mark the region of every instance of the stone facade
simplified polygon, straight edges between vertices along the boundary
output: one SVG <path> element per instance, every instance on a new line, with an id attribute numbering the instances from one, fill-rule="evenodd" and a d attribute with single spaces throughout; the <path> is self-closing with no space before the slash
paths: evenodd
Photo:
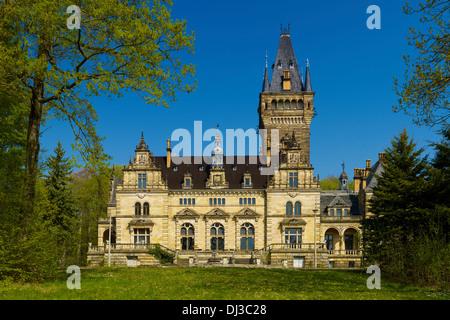
<path id="1" fill-rule="evenodd" d="M 210 160 L 191 158 L 189 163 L 173 164 L 169 140 L 166 156 L 153 156 L 145 142 L 143 134 L 135 150 L 135 156 L 123 170 L 123 179 L 111 178 L 111 195 L 108 207 L 108 217 L 100 219 L 98 223 L 98 246 L 92 246 L 88 253 L 88 259 L 92 265 L 107 263 L 132 266 L 155 265 L 160 263 L 147 251 L 157 244 L 160 249 L 172 255 L 174 263 L 181 265 L 218 265 L 222 266 L 245 265 L 304 268 L 311 267 L 357 267 L 361 265 L 362 252 L 359 245 L 361 236 L 360 225 L 361 219 L 368 213 L 366 200 L 370 195 L 367 183 L 371 170 L 369 165 L 363 179 L 355 175 L 358 184 L 356 193 L 347 188 L 347 175 L 343 172 L 339 189 L 335 191 L 322 191 L 310 161 L 310 126 L 314 112 L 313 98 L 308 67 L 304 85 L 297 72 L 285 73 L 298 67 L 293 53 L 289 34 L 282 34 L 271 84 L 269 83 L 267 66 L 258 110 L 261 129 L 279 129 L 279 141 L 267 141 L 267 155 L 272 152 L 274 144 L 278 143 L 279 166 L 272 175 L 262 175 L 261 169 L 271 164 L 262 164 L 258 157 L 245 156 L 245 163 L 224 163 L 219 134 Z M 277 68 L 283 71 L 283 81 L 278 81 L 275 74 Z M 376 163 L 376 168 L 381 167 L 381 159 Z M 373 178 L 369 184 L 373 187 Z"/>

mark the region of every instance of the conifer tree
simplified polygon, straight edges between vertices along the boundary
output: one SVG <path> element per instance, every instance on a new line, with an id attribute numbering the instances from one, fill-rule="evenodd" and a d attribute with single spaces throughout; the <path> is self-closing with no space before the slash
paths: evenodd
<path id="1" fill-rule="evenodd" d="M 48 209 L 43 214 L 44 220 L 48 221 L 57 233 L 58 245 L 61 250 L 61 254 L 60 263 L 65 264 L 73 251 L 76 244 L 76 236 L 77 216 L 75 211 L 74 196 L 70 184 L 72 180 L 71 176 L 72 172 L 71 164 L 68 158 L 65 158 L 65 151 L 59 141 L 57 146 L 54 150 L 54 155 L 50 155 L 46 162 L 48 172 L 45 176 L 45 185 Z"/>
<path id="2" fill-rule="evenodd" d="M 377 177 L 378 182 L 374 189 L 373 198 L 369 201 L 370 211 L 374 215 L 365 219 L 362 224 L 364 234 L 365 254 L 368 261 L 390 266 L 394 263 L 401 263 L 405 262 L 401 256 L 404 244 L 412 240 L 419 233 L 423 219 L 423 200 L 420 195 L 424 188 L 426 163 L 422 155 L 423 149 L 418 149 L 412 139 L 410 140 L 405 129 L 399 135 L 392 140 L 392 145 L 385 150 L 386 155 L 382 163 L 384 173 Z"/>

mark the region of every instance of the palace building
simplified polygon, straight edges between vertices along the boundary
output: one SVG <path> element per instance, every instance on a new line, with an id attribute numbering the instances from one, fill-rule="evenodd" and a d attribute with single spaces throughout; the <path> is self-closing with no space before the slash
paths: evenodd
<path id="1" fill-rule="evenodd" d="M 288 29 L 282 29 L 277 54 L 270 82 L 267 61 L 258 107 L 259 129 L 279 129 L 278 142 L 267 138 L 267 160 L 273 152 L 279 152 L 279 163 L 273 174 L 267 175 L 260 172 L 271 163 L 262 163 L 258 156 L 245 156 L 245 163 L 225 163 L 219 134 L 210 159 L 192 159 L 191 164 L 174 164 L 171 153 L 170 140 L 167 141 L 167 155 L 154 157 L 142 136 L 135 150 L 134 158 L 123 168 L 123 179 L 112 178 L 107 217 L 98 220 L 98 245 L 89 247 L 88 260 L 92 265 L 107 264 L 135 266 L 157 265 L 161 262 L 153 256 L 154 250 L 162 250 L 173 255 L 173 263 L 180 265 L 218 265 L 222 266 L 243 265 L 291 267 L 360 267 L 362 258 L 360 222 L 369 213 L 367 202 L 372 195 L 372 189 L 376 182 L 375 174 L 382 173 L 382 155 L 372 168 L 368 159 L 364 169 L 355 169 L 353 192 L 348 186 L 349 179 L 343 164 L 339 189 L 332 191 L 322 191 L 310 161 L 310 126 L 314 113 L 314 98 L 308 60 L 304 79 L 300 72 Z"/>

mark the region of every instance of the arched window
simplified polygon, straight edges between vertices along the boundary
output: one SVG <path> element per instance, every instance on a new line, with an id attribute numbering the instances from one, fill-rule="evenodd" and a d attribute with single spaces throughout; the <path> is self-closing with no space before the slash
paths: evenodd
<path id="1" fill-rule="evenodd" d="M 286 215 L 293 215 L 293 207 L 292 202 L 287 202 L 286 205 Z"/>
<path id="2" fill-rule="evenodd" d="M 240 244 L 240 249 L 243 250 L 254 250 L 254 234 L 255 234 L 253 225 L 249 223 L 246 223 L 241 226 L 240 233 L 241 237 Z"/>
<path id="3" fill-rule="evenodd" d="M 180 233 L 181 235 L 181 250 L 194 250 L 194 241 L 195 233 L 193 225 L 189 223 L 186 223 L 182 225 Z"/>
<path id="4" fill-rule="evenodd" d="M 288 109 L 292 108 L 290 106 L 290 101 L 289 100 L 285 100 L 284 105 L 284 109 L 288 110 Z"/>
<path id="5" fill-rule="evenodd" d="M 135 205 L 135 215 L 141 215 L 141 204 L 138 202 L 136 202 Z"/>
<path id="6" fill-rule="evenodd" d="M 276 100 L 272 100 L 271 103 L 271 108 L 272 110 L 277 109 L 277 101 Z"/>
<path id="7" fill-rule="evenodd" d="M 210 240 L 211 244 L 211 250 L 224 250 L 224 229 L 223 225 L 219 223 L 214 223 L 216 224 L 213 224 L 210 230 L 210 234 L 211 238 Z"/>
<path id="8" fill-rule="evenodd" d="M 295 205 L 295 209 L 294 214 L 299 216 L 300 214 L 301 216 L 301 204 L 300 202 L 296 202 Z"/>
<path id="9" fill-rule="evenodd" d="M 302 110 L 304 109 L 304 105 L 303 100 L 299 100 L 297 105 L 297 109 Z"/>
<path id="10" fill-rule="evenodd" d="M 149 215 L 150 210 L 150 206 L 149 203 L 145 202 L 143 206 L 143 215 Z"/>

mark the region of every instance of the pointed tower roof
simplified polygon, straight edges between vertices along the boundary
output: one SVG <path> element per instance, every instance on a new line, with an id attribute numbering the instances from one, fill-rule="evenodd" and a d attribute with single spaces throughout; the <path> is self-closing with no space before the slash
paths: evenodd
<path id="1" fill-rule="evenodd" d="M 282 28 L 275 62 L 273 66 L 273 70 L 272 77 L 270 84 L 270 93 L 296 92 L 301 92 L 303 87 L 298 64 L 294 52 L 290 36 L 290 32 L 289 28 L 284 27 L 286 28 Z M 282 82 L 283 74 L 284 70 L 290 70 L 290 75 L 291 83 L 290 90 L 283 90 Z"/>
<path id="2" fill-rule="evenodd" d="M 264 93 L 269 92 L 270 88 L 269 78 L 268 74 L 267 55 L 267 51 L 265 56 L 266 60 L 265 70 L 263 84 L 262 92 Z"/>
<path id="3" fill-rule="evenodd" d="M 312 91 L 310 76 L 309 65 L 309 61 L 307 58 L 307 63 L 305 79 L 305 91 L 310 92 Z"/>

